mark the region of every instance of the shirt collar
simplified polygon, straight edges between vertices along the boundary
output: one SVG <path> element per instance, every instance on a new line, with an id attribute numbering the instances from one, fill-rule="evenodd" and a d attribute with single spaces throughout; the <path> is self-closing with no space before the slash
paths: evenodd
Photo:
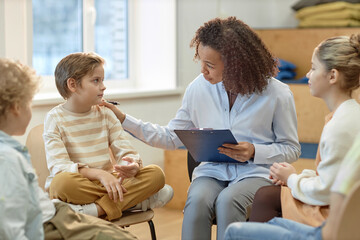
<path id="1" fill-rule="evenodd" d="M 11 136 L 4 132 L 0 130 L 0 141 L 1 145 L 4 144 L 5 144 L 15 149 L 23 154 L 27 156 L 28 155 L 28 151 L 27 147 L 23 145 Z"/>

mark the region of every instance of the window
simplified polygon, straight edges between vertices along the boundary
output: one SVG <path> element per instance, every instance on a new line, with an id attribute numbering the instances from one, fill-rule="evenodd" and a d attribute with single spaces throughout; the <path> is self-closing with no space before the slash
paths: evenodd
<path id="1" fill-rule="evenodd" d="M 127 0 L 109 0 L 111 1 L 96 0 L 95 5 L 96 12 L 95 37 L 95 51 L 105 58 L 107 62 L 105 71 L 107 79 L 128 79 L 128 33 L 127 28 L 128 24 L 127 17 Z"/>
<path id="2" fill-rule="evenodd" d="M 37 0 L 33 0 L 33 5 L 32 9 L 33 15 L 33 49 L 32 60 L 33 66 L 38 73 L 44 76 L 52 76 L 56 65 L 64 56 L 74 52 L 79 52 L 83 51 L 82 20 L 82 6 L 81 1 L 77 0 L 57 1 Z"/>
<path id="3" fill-rule="evenodd" d="M 73 52 L 90 51 L 94 51 L 106 59 L 107 63 L 105 67 L 106 78 L 119 80 L 128 78 L 128 74 L 127 41 L 128 37 L 127 30 L 127 0 L 110 0 L 106 1 L 100 0 L 91 1 L 75 0 L 60 1 L 38 0 L 33 0 L 32 10 L 33 14 L 33 66 L 41 75 L 48 76 L 52 76 L 57 63 L 65 56 Z"/>
<path id="4" fill-rule="evenodd" d="M 35 105 L 38 99 L 47 98 L 39 104 L 55 103 L 62 100 L 56 89 L 53 77 L 54 68 L 60 59 L 72 52 L 85 51 L 94 51 L 106 59 L 105 71 L 106 97 L 111 96 L 111 98 L 132 97 L 132 94 L 146 92 L 146 97 L 151 92 L 171 94 L 182 92 L 176 89 L 176 0 L 68 0 L 64 1 L 48 0 L 24 0 L 10 1 L 0 0 L 0 18 L 0 36 L 4 31 L 4 40 L 0 39 L 0 54 L 6 57 L 17 59 L 26 64 L 31 65 L 44 77 L 44 83 L 40 93 L 35 98 Z M 52 98 L 57 98 L 57 100 L 48 101 Z"/>

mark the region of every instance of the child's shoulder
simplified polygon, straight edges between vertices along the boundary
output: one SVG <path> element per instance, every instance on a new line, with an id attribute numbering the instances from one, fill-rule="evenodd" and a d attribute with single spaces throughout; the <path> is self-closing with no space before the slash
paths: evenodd
<path id="1" fill-rule="evenodd" d="M 354 99 L 350 99 L 342 103 L 336 110 L 333 116 L 334 119 L 338 119 L 338 121 L 342 122 L 346 125 L 353 121 L 358 122 L 359 117 L 360 119 L 360 106 L 358 102 Z M 351 117 L 348 116 L 352 115 L 351 116 Z"/>
<path id="2" fill-rule="evenodd" d="M 104 106 L 101 106 L 97 105 L 93 107 L 94 111 L 98 111 L 102 116 L 103 119 L 106 119 L 106 122 L 112 126 L 117 124 L 121 124 L 119 120 L 117 118 L 114 112 L 110 109 Z"/>
<path id="3" fill-rule="evenodd" d="M 45 117 L 45 124 L 47 124 L 49 122 L 58 121 L 59 118 L 64 115 L 62 112 L 61 108 L 61 104 L 59 105 L 54 107 L 48 112 L 47 113 Z"/>
<path id="4" fill-rule="evenodd" d="M 115 116 L 114 112 L 110 109 L 104 106 L 96 105 L 94 106 L 93 107 L 93 111 L 97 111 L 101 113 L 106 115 Z"/>
<path id="5" fill-rule="evenodd" d="M 105 106 L 95 105 L 93 106 L 92 107 L 92 112 L 98 113 L 103 115 L 107 115 L 111 113 L 112 111 L 106 107 Z"/>
<path id="6" fill-rule="evenodd" d="M 0 148 L 0 160 L 1 164 L 4 164 L 8 166 L 11 165 L 17 168 L 21 168 L 21 164 L 22 166 L 26 161 L 23 156 L 19 153 L 19 151 L 15 149 L 11 146 L 7 144 L 2 144 L 2 146 Z"/>
<path id="7" fill-rule="evenodd" d="M 56 106 L 51 109 L 47 114 L 48 115 L 56 115 L 62 112 L 63 112 L 63 108 L 62 105 L 64 104 L 60 104 Z"/>
<path id="8" fill-rule="evenodd" d="M 5 146 L 0 147 L 0 174 L 4 179 L 8 179 L 12 178 L 12 180 L 8 183 L 9 185 L 18 184 L 20 181 L 22 184 L 25 178 L 28 181 L 36 180 L 36 184 L 37 183 L 35 171 L 30 162 L 25 157 L 22 153 L 15 149 L 11 146 L 4 144 Z"/>

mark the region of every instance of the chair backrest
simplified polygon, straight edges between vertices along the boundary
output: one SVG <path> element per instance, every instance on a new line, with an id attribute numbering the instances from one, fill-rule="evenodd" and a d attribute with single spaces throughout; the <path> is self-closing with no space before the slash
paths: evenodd
<path id="1" fill-rule="evenodd" d="M 50 174 L 49 170 L 48 169 L 46 160 L 45 147 L 43 139 L 44 124 L 40 124 L 31 129 L 27 137 L 26 144 L 30 154 L 32 164 L 35 169 L 38 176 L 38 181 L 40 186 L 44 189 L 45 185 L 46 179 Z M 112 152 L 110 150 L 110 157 L 112 162 L 115 162 L 115 158 Z"/>
<path id="2" fill-rule="evenodd" d="M 336 237 L 333 239 L 339 239 L 343 240 L 352 239 L 360 239 L 360 229 L 358 220 L 360 219 L 360 205 L 359 207 L 360 199 L 360 181 L 358 181 L 345 199 L 343 206 L 339 210 L 339 219 L 336 226 L 334 226 L 336 234 Z"/>
<path id="3" fill-rule="evenodd" d="M 44 190 L 46 178 L 49 176 L 49 171 L 47 167 L 45 148 L 43 139 L 42 134 L 43 134 L 44 126 L 45 125 L 41 124 L 31 129 L 27 137 L 26 144 L 30 154 L 32 164 L 35 169 L 38 176 L 38 178 L 39 186 L 43 188 Z"/>

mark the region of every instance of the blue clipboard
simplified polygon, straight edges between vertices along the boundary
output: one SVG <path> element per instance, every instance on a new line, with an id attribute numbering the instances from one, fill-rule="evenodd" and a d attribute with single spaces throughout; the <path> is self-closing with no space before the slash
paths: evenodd
<path id="1" fill-rule="evenodd" d="M 223 154 L 219 154 L 218 147 L 222 146 L 224 143 L 237 144 L 237 142 L 235 138 L 229 129 L 214 130 L 175 130 L 174 131 L 195 160 L 195 161 L 200 162 L 218 162 L 237 163 L 241 163 Z"/>

